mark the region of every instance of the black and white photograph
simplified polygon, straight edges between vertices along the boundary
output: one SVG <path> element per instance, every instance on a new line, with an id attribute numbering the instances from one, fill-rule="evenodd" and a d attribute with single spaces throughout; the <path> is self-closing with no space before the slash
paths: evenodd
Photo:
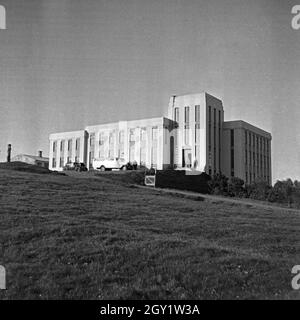
<path id="1" fill-rule="evenodd" d="M 139 316 L 200 316 L 206 301 L 300 300 L 300 1 L 292 0 L 0 0 L 0 300 L 97 300 L 96 316 L 85 319 L 132 318 Z"/>

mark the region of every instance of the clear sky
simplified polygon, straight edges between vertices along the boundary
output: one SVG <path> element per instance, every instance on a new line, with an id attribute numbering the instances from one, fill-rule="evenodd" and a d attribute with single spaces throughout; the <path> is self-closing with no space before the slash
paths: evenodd
<path id="1" fill-rule="evenodd" d="M 7 143 L 12 143 L 13 155 L 20 153 L 36 154 L 40 148 L 48 156 L 48 134 L 55 132 L 83 129 L 87 125 L 122 120 L 161 116 L 166 112 L 170 95 L 205 91 L 222 99 L 225 111 L 225 120 L 243 119 L 272 133 L 273 180 L 287 178 L 300 179 L 300 31 L 291 29 L 292 7 L 297 4 L 295 0 L 100 0 L 0 0 L 7 10 L 7 30 L 0 30 L 0 162 L 5 160 Z"/>

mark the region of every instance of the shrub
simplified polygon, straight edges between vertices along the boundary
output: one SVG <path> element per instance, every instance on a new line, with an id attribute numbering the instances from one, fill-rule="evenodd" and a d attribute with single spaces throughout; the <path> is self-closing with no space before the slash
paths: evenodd
<path id="1" fill-rule="evenodd" d="M 222 173 L 218 173 L 214 175 L 210 181 L 208 181 L 208 182 L 210 193 L 220 195 L 226 195 L 228 192 L 228 178 L 224 175 Z"/>
<path id="2" fill-rule="evenodd" d="M 228 184 L 228 195 L 231 196 L 243 197 L 245 194 L 244 184 L 244 180 L 241 179 L 237 177 L 231 177 Z"/>
<path id="3" fill-rule="evenodd" d="M 263 180 L 258 180 L 247 186 L 245 188 L 245 196 L 253 199 L 260 200 L 268 200 L 268 198 L 272 188 L 273 187 L 269 186 L 267 182 Z"/>

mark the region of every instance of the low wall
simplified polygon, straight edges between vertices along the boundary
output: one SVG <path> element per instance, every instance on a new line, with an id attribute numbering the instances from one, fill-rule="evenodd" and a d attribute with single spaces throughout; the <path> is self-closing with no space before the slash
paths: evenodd
<path id="1" fill-rule="evenodd" d="M 210 178 L 206 173 L 202 173 L 199 175 L 192 175 L 186 174 L 186 172 L 182 170 L 156 170 L 156 187 L 165 188 L 171 188 L 175 189 L 193 191 L 201 193 L 209 193 L 208 180 L 209 182 Z"/>

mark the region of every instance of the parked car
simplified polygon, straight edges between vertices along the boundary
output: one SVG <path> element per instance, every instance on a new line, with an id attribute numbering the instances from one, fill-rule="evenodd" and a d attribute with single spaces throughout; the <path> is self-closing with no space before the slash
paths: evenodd
<path id="1" fill-rule="evenodd" d="M 94 169 L 102 171 L 115 169 L 124 170 L 132 170 L 133 167 L 132 166 L 130 163 L 125 161 L 125 159 L 113 158 L 109 159 L 94 159 L 92 164 Z"/>
<path id="2" fill-rule="evenodd" d="M 79 172 L 83 171 L 87 171 L 87 168 L 84 163 L 74 163 L 75 171 L 79 171 Z"/>
<path id="3" fill-rule="evenodd" d="M 84 163 L 72 162 L 74 163 L 69 162 L 71 163 L 66 163 L 64 167 L 63 168 L 64 172 L 66 170 L 73 170 L 81 172 L 82 171 L 87 171 L 87 168 Z"/>

